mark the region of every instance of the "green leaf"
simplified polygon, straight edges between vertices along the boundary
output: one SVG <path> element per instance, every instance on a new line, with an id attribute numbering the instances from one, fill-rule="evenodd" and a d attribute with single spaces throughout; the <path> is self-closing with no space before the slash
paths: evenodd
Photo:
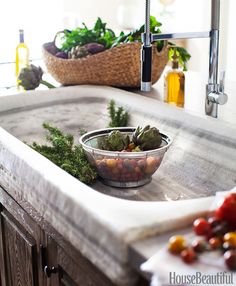
<path id="1" fill-rule="evenodd" d="M 179 58 L 179 64 L 184 67 L 183 68 L 184 71 L 187 71 L 187 63 L 191 57 L 191 56 L 187 51 L 185 48 L 174 45 L 176 44 L 170 43 L 169 42 L 170 48 L 169 46 L 169 51 L 168 56 L 170 61 L 171 61 L 175 50 L 176 48 L 176 53 Z"/>
<path id="2" fill-rule="evenodd" d="M 105 33 L 106 29 L 106 23 L 103 23 L 100 17 L 98 17 L 98 18 L 93 29 L 95 31 L 100 35 L 102 34 L 100 33 Z"/>
<path id="3" fill-rule="evenodd" d="M 150 16 L 150 30 L 152 33 L 156 33 L 160 31 L 159 28 L 159 27 L 163 25 L 155 19 L 157 18 L 153 17 L 155 16 Z"/>

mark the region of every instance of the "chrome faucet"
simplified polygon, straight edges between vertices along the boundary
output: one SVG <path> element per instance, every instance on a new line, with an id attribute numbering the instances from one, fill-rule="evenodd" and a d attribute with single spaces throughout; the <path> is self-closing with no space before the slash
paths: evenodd
<path id="1" fill-rule="evenodd" d="M 145 20 L 144 33 L 142 34 L 142 38 L 143 46 L 142 44 L 141 63 L 141 91 L 151 91 L 151 80 L 152 58 L 152 42 L 159 40 L 178 39 L 203 38 L 210 38 L 209 65 L 209 77 L 208 82 L 206 86 L 206 90 L 205 111 L 207 115 L 217 118 L 218 114 L 218 104 L 222 105 L 226 103 L 228 98 L 224 91 L 224 86 L 225 72 L 222 72 L 220 78 L 220 83 L 218 83 L 218 69 L 219 47 L 219 34 L 220 12 L 220 0 L 211 0 L 211 30 L 206 32 L 175 33 L 161 34 L 152 34 L 150 31 L 150 0 L 146 0 L 145 15 Z"/>

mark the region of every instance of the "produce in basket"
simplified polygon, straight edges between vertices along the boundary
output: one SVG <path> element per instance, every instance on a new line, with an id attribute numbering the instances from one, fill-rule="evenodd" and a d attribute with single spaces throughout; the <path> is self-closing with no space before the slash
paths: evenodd
<path id="1" fill-rule="evenodd" d="M 156 149 L 160 147 L 162 142 L 162 138 L 161 135 L 156 127 L 151 127 L 148 124 L 145 128 L 137 127 L 133 134 L 131 139 L 129 136 L 124 134 L 117 130 L 115 130 L 109 133 L 108 136 L 98 138 L 98 146 L 100 150 L 131 152 L 136 152 L 152 150 Z"/>
<path id="2" fill-rule="evenodd" d="M 158 129 L 154 127 L 151 128 L 150 125 L 148 125 L 144 128 L 142 128 L 138 127 L 134 133 L 132 139 L 133 142 L 135 146 L 137 146 L 142 150 L 149 150 L 158 148 L 161 144 L 162 140 L 161 134 L 160 134 Z"/>
<path id="3" fill-rule="evenodd" d="M 102 22 L 101 18 L 98 18 L 93 28 L 89 29 L 83 22 L 83 27 L 78 27 L 73 30 L 66 30 L 58 32 L 55 38 L 53 43 L 47 43 L 45 49 L 52 54 L 58 57 L 67 59 L 66 55 L 70 58 L 75 59 L 85 57 L 89 55 L 92 55 L 117 46 L 121 44 L 135 42 L 141 42 L 141 35 L 144 31 L 144 24 L 138 29 L 128 33 L 120 32 L 119 36 L 115 35 L 114 31 L 106 27 L 106 23 Z M 179 58 L 179 62 L 184 68 L 186 71 L 186 62 L 190 59 L 190 55 L 185 49 L 174 44 L 168 41 L 169 51 L 169 58 L 171 58 L 175 49 Z M 153 33 L 161 33 L 160 27 L 162 24 L 158 22 L 154 16 L 150 16 L 150 31 Z M 154 43 L 154 44 L 159 52 L 163 49 L 164 45 L 164 41 L 158 41 Z M 61 47 L 59 49 L 55 44 L 58 35 L 60 35 Z M 62 54 L 57 52 L 64 52 L 63 57 Z M 62 32 L 64 36 L 61 36 Z"/>
<path id="4" fill-rule="evenodd" d="M 81 27 L 71 30 L 66 30 L 57 33 L 54 42 L 43 44 L 43 57 L 47 70 L 55 80 L 63 85 L 70 85 L 87 84 L 104 85 L 118 87 L 139 88 L 141 80 L 140 65 L 141 34 L 144 32 L 144 25 L 134 31 L 127 33 L 121 32 L 117 37 L 111 29 L 107 28 L 100 18 L 98 18 L 93 28 L 88 28 L 85 24 Z M 186 70 L 186 64 L 190 57 L 189 53 L 183 48 L 166 41 L 158 41 L 152 44 L 152 76 L 151 80 L 152 84 L 158 81 L 168 61 L 168 56 L 170 59 L 175 49 L 179 58 L 179 62 Z M 152 33 L 160 33 L 160 24 L 152 15 L 150 18 L 150 29 Z"/>
<path id="5" fill-rule="evenodd" d="M 96 54 L 105 50 L 105 49 L 104 45 L 96 43 L 90 43 L 83 46 L 78 46 L 80 45 L 71 48 L 71 49 L 68 53 L 68 58 L 72 59 L 76 59 L 80 58 L 85 57 L 88 55 Z M 61 52 L 64 53 L 66 52 Z M 57 57 L 57 54 L 56 55 Z"/>

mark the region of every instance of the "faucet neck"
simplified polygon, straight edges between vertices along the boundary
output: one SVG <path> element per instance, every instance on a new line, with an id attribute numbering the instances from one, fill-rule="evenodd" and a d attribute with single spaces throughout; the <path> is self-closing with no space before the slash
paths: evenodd
<path id="1" fill-rule="evenodd" d="M 151 45 L 150 34 L 150 0 L 146 0 L 145 15 L 144 33 L 144 46 L 146 46 L 146 47 Z"/>

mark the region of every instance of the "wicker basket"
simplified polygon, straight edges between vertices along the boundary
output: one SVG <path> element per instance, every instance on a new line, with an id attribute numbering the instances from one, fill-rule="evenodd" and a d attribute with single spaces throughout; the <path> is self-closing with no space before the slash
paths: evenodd
<path id="1" fill-rule="evenodd" d="M 43 56 L 47 70 L 57 81 L 63 85 L 93 84 L 100 85 L 105 85 L 119 87 L 140 87 L 140 55 L 141 43 L 135 42 L 136 43 L 121 44 L 121 45 L 97 54 L 78 59 L 62 59 L 54 56 L 45 49 L 46 44 L 43 45 Z M 153 49 L 152 79 L 152 83 L 154 83 L 158 80 L 161 75 L 168 60 L 168 48 L 166 45 L 159 54 L 154 46 Z"/>

